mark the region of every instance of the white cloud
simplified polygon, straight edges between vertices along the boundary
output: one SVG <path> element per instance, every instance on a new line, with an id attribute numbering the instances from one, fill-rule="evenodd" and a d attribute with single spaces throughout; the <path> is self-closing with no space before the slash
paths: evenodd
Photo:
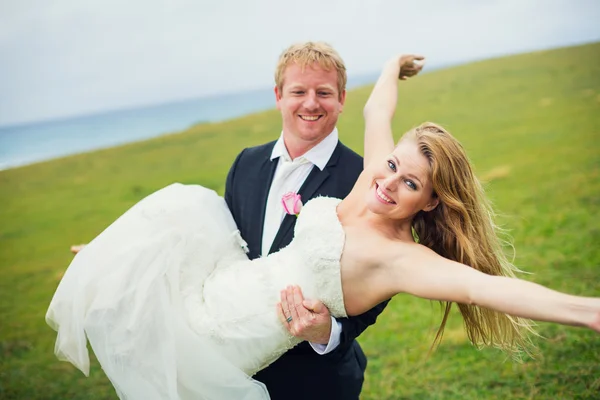
<path id="1" fill-rule="evenodd" d="M 148 104 L 271 85 L 273 68 L 280 52 L 291 43 L 304 40 L 326 40 L 336 47 L 346 61 L 350 74 L 377 71 L 382 62 L 398 51 L 416 51 L 427 55 L 431 63 L 445 63 L 600 39 L 600 2 L 592 0 L 536 1 L 499 0 L 481 1 L 467 0 L 450 2 L 441 0 L 416 1 L 380 0 L 307 0 L 296 2 L 268 0 L 186 1 L 135 0 L 123 1 L 31 0 L 5 0 L 0 7 L 0 125 Z"/>

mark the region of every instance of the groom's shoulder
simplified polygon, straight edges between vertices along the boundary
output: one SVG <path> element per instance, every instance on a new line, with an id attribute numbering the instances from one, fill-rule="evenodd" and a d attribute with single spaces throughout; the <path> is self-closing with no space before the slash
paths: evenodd
<path id="1" fill-rule="evenodd" d="M 238 155 L 241 161 L 251 161 L 263 159 L 270 158 L 272 151 L 276 141 L 272 141 L 264 144 L 246 148 Z"/>
<path id="2" fill-rule="evenodd" d="M 340 141 L 338 141 L 338 148 L 340 152 L 340 156 L 343 160 L 344 164 L 348 165 L 353 165 L 362 170 L 363 164 L 363 157 L 347 146 Z"/>
<path id="3" fill-rule="evenodd" d="M 353 150 L 340 141 L 338 141 L 338 145 L 343 153 L 347 156 L 350 157 L 357 159 L 362 160 L 362 156 L 361 156 Z"/>

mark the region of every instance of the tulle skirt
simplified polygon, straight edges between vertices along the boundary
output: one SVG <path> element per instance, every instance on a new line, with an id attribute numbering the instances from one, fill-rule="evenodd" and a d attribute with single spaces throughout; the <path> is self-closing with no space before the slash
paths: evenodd
<path id="1" fill-rule="evenodd" d="M 223 199 L 213 191 L 199 186 L 174 184 L 150 195 L 131 208 L 74 257 L 58 287 L 46 315 L 46 322 L 58 332 L 55 349 L 58 358 L 72 363 L 87 376 L 90 366 L 87 344 L 88 340 L 103 369 L 121 399 L 161 399 L 252 400 L 269 398 L 266 388 L 223 357 L 208 339 L 199 335 L 190 327 L 183 302 L 186 291 L 201 290 L 202 283 L 219 264 L 246 257 L 232 217 Z"/>

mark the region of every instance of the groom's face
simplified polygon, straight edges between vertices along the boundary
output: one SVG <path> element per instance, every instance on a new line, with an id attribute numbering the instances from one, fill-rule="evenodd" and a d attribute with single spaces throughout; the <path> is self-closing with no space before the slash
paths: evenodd
<path id="1" fill-rule="evenodd" d="M 275 88 L 277 107 L 281 112 L 283 121 L 283 129 L 286 146 L 288 141 L 300 142 L 305 146 L 311 147 L 317 144 L 333 131 L 336 125 L 339 115 L 342 111 L 345 99 L 345 90 L 341 94 L 338 89 L 337 72 L 334 68 L 328 71 L 315 64 L 303 69 L 294 62 L 286 68 L 283 75 L 283 81 L 281 89 Z"/>

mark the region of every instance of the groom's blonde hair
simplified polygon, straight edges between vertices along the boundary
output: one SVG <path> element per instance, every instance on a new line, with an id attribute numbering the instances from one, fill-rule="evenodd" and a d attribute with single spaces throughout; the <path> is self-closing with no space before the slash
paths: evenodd
<path id="1" fill-rule="evenodd" d="M 312 42 L 307 42 L 294 44 L 283 51 L 279 58 L 275 72 L 275 82 L 280 92 L 283 86 L 283 77 L 286 67 L 292 63 L 299 65 L 303 69 L 314 64 L 315 63 L 325 70 L 330 72 L 333 68 L 337 73 L 337 87 L 340 98 L 346 87 L 347 79 L 346 68 L 342 59 L 335 49 L 325 42 Z"/>

